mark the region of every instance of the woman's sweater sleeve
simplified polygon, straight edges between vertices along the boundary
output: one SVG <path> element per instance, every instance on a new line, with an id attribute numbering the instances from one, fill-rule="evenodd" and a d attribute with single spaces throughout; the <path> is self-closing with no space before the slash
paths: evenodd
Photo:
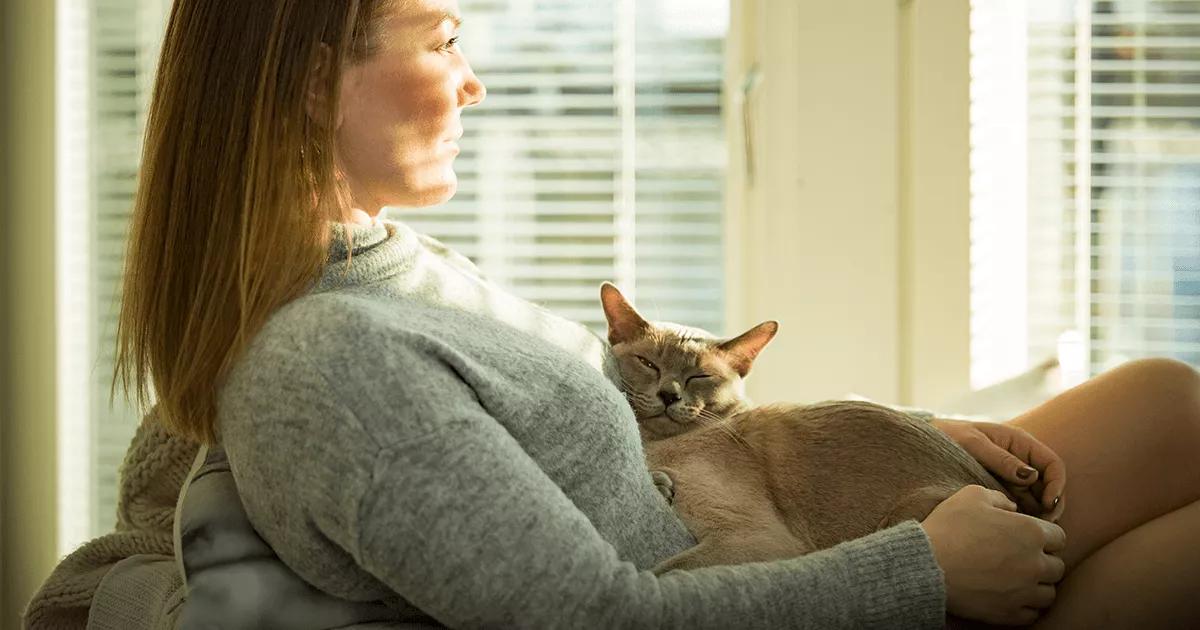
<path id="1" fill-rule="evenodd" d="M 289 538 L 275 529 L 293 520 L 318 529 L 382 584 L 449 627 L 573 628 L 799 628 L 942 627 L 944 616 L 942 578 L 922 529 L 912 521 L 821 552 L 783 561 L 672 572 L 659 576 L 621 559 L 588 519 L 496 419 L 490 416 L 454 369 L 421 352 L 389 347 L 389 364 L 406 366 L 405 374 L 387 380 L 386 394 L 340 401 L 354 413 L 343 421 L 331 416 L 336 403 L 317 410 L 305 402 L 340 394 L 327 375 L 319 382 L 297 382 L 298 366 L 293 363 L 280 396 L 257 413 L 290 418 L 285 430 L 304 439 L 271 439 L 295 463 L 294 484 L 331 490 L 320 492 L 277 486 L 266 493 L 247 486 L 248 470 L 238 477 L 250 515 L 274 511 L 256 503 L 282 500 L 303 513 L 300 517 L 254 520 L 267 540 Z M 369 416 L 412 427 L 383 440 L 364 433 L 355 447 L 347 449 L 347 432 L 366 431 Z M 338 444 L 345 463 L 315 465 L 313 458 L 327 458 L 329 444 Z M 304 554 L 285 558 L 303 575 Z M 228 449 L 253 448 L 241 435 Z M 323 414 L 322 422 L 301 421 L 304 414 Z"/>
<path id="2" fill-rule="evenodd" d="M 659 576 L 622 561 L 586 518 L 495 421 L 478 409 L 468 412 L 456 409 L 456 422 L 415 442 L 384 450 L 374 460 L 372 481 L 362 494 L 357 524 L 358 554 L 364 567 L 420 608 L 450 627 L 605 628 L 807 628 L 940 627 L 944 623 L 939 577 L 922 530 L 914 521 L 819 553 L 785 561 L 674 572 Z"/>

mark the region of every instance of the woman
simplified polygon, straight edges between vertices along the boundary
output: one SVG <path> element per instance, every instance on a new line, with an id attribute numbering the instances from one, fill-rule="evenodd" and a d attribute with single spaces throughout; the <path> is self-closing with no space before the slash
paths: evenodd
<path id="1" fill-rule="evenodd" d="M 926 517 L 799 559 L 654 576 L 645 569 L 695 543 L 655 490 L 646 472 L 630 411 L 607 377 L 605 347 L 587 331 L 489 285 L 466 260 L 400 225 L 375 221 L 382 206 L 425 206 L 447 200 L 457 188 L 453 167 L 462 110 L 483 100 L 485 91 L 456 44 L 457 6 L 454 0 L 348 0 L 314 3 L 291 0 L 177 0 L 170 19 L 150 114 L 128 259 L 119 338 L 118 377 L 143 396 L 153 381 L 160 417 L 178 433 L 225 446 L 250 520 L 283 560 L 306 581 L 342 599 L 388 602 L 398 619 L 430 616 L 450 626 L 735 627 L 940 626 L 945 612 L 997 623 L 1031 623 L 1052 601 L 1065 568 L 1072 572 L 1052 613 L 1080 621 L 1079 603 L 1111 596 L 1115 564 L 1154 572 L 1139 554 L 1179 551 L 1200 523 L 1200 469 L 1186 455 L 1200 449 L 1200 377 L 1176 361 L 1147 361 L 1115 370 L 1024 415 L 1013 426 L 938 423 L 987 466 L 1016 484 L 1034 484 L 1063 527 L 1021 514 L 1004 498 L 976 487 L 962 490 Z M 1165 586 L 1140 598 L 1138 615 L 1175 614 L 1184 600 Z M 1073 473 L 1070 501 L 1059 499 L 1066 482 L 1064 460 Z"/>

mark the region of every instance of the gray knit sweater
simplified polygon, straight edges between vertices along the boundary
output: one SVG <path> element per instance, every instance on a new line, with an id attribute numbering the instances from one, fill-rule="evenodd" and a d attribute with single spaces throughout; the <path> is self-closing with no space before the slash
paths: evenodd
<path id="1" fill-rule="evenodd" d="M 401 619 L 425 613 L 450 627 L 607 628 L 746 628 L 941 627 L 944 617 L 943 579 L 922 529 L 912 521 L 818 553 L 785 561 L 654 575 L 648 568 L 694 544 L 694 540 L 654 488 L 647 471 L 633 416 L 620 391 L 605 377 L 607 346 L 583 327 L 514 296 L 483 279 L 470 262 L 401 224 L 382 221 L 374 226 L 333 226 L 334 241 L 325 273 L 311 292 L 275 312 L 232 371 L 219 396 L 219 427 L 243 503 L 255 528 L 298 575 L 324 591 L 350 600 L 387 602 Z M 354 237 L 351 253 L 343 245 L 344 229 Z"/>

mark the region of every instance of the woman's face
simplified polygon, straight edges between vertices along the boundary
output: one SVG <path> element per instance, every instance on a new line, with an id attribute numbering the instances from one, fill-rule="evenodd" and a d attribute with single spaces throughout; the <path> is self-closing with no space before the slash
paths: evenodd
<path id="1" fill-rule="evenodd" d="M 463 108 L 482 102 L 486 92 L 456 42 L 459 19 L 457 0 L 400 0 L 380 24 L 381 45 L 377 53 L 363 63 L 346 67 L 341 90 L 336 135 L 338 162 L 354 197 L 354 206 L 374 216 L 383 205 L 426 206 L 444 202 L 452 196 L 458 186 L 452 163 L 459 150 L 455 141 L 464 133 L 460 116 Z"/>

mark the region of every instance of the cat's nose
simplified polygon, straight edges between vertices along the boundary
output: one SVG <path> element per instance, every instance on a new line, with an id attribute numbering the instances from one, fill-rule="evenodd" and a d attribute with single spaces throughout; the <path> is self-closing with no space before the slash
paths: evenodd
<path id="1" fill-rule="evenodd" d="M 675 402 L 679 401 L 679 396 L 673 392 L 669 391 L 660 391 L 658 395 L 664 406 L 668 407 Z"/>

